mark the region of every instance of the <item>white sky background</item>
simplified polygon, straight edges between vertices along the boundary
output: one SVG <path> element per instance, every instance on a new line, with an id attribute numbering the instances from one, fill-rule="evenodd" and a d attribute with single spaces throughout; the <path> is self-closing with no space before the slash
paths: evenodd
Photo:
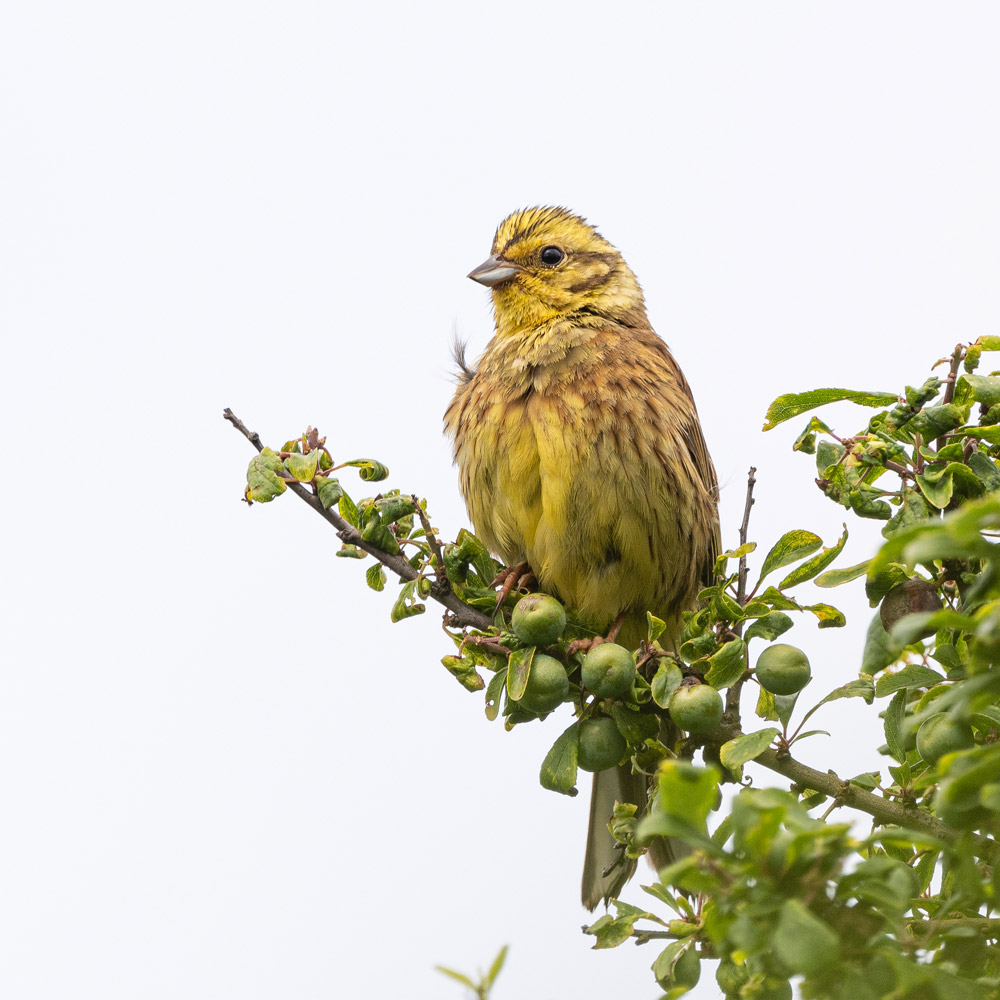
<path id="1" fill-rule="evenodd" d="M 692 383 L 723 487 L 724 541 L 734 544 L 749 464 L 760 470 L 752 534 L 765 550 L 786 527 L 812 528 L 832 543 L 846 517 L 813 486 L 813 460 L 789 451 L 804 418 L 762 437 L 762 413 L 777 394 L 824 384 L 890 390 L 917 383 L 954 342 L 1000 331 L 1000 144 L 997 125 L 999 12 L 993 3 L 632 4 L 507 2 L 502 4 L 8 4 L 0 24 L 0 319 L 3 335 L 5 661 L 0 696 L 0 990 L 6 998 L 318 998 L 355 995 L 460 998 L 462 990 L 431 971 L 435 962 L 471 970 L 512 945 L 496 997 L 654 996 L 653 948 L 590 952 L 577 899 L 588 799 L 557 797 L 537 785 L 538 765 L 567 718 L 504 732 L 437 662 L 449 649 L 436 612 L 390 627 L 391 597 L 363 587 L 364 564 L 334 559 L 335 534 L 291 495 L 248 511 L 239 500 L 251 448 L 220 416 L 227 404 L 274 446 L 315 423 L 338 458 L 377 457 L 391 467 L 389 484 L 429 496 L 435 523 L 451 537 L 466 521 L 440 419 L 451 393 L 449 346 L 456 325 L 478 355 L 492 330 L 489 294 L 464 276 L 487 255 L 496 223 L 515 207 L 557 202 L 586 215 L 620 248 L 645 286 L 652 323 L 672 346 Z M 824 595 L 853 614 L 847 630 L 817 632 L 810 619 L 788 636 L 813 656 L 816 698 L 855 675 L 868 612 L 858 586 Z M 880 765 L 876 712 L 846 701 L 818 716 L 839 738 L 803 744 L 804 758 L 848 775 Z M 879 534 L 877 524 L 853 524 L 844 566 L 868 557 Z M 865 415 L 848 407 L 823 414 L 849 432 Z M 695 997 L 718 995 L 708 969 Z"/>

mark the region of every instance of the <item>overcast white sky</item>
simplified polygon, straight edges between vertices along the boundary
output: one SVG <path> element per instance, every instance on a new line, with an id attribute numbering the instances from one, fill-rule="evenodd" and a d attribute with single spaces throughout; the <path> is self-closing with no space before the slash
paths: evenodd
<path id="1" fill-rule="evenodd" d="M 623 252 L 645 286 L 651 318 L 690 376 L 722 483 L 724 540 L 734 542 L 749 464 L 760 470 L 753 534 L 765 549 L 785 527 L 806 527 L 833 541 L 844 517 L 813 485 L 811 459 L 790 452 L 798 424 L 760 435 L 765 406 L 778 393 L 826 384 L 889 390 L 924 380 L 928 365 L 957 342 L 1000 330 L 999 10 L 993 3 L 529 3 L 473 4 L 33 3 L 8 4 L 0 20 L 0 322 L 3 338 L 5 660 L 0 678 L 0 993 L 9 998 L 321 998 L 353 995 L 458 998 L 462 990 L 431 971 L 435 962 L 471 969 L 512 945 L 495 997 L 654 996 L 652 948 L 589 952 L 577 896 L 588 805 L 540 789 L 537 766 L 566 719 L 504 732 L 437 662 L 449 649 L 435 613 L 390 627 L 391 596 L 364 589 L 362 564 L 334 559 L 335 535 L 294 497 L 249 510 L 239 501 L 250 448 L 220 417 L 228 405 L 273 445 L 318 424 L 337 457 L 375 456 L 390 466 L 392 484 L 430 497 L 435 522 L 451 537 L 466 523 L 440 418 L 451 393 L 449 347 L 456 326 L 478 354 L 492 330 L 488 292 L 464 278 L 488 253 L 496 222 L 517 206 L 557 202 L 588 216 Z M 868 611 L 856 592 L 840 602 L 854 617 L 840 634 L 805 624 L 789 636 L 813 657 L 817 697 L 855 675 Z M 845 702 L 821 717 L 842 738 L 806 744 L 810 761 L 852 773 L 878 766 L 875 711 Z M 878 525 L 859 525 L 844 565 L 870 555 Z M 849 408 L 829 411 L 845 430 L 861 425 Z M 718 995 L 709 975 L 693 997 Z"/>

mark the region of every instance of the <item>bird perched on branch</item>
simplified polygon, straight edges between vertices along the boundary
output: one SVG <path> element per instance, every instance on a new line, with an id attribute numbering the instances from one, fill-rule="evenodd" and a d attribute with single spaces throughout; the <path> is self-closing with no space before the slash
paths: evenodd
<path id="1" fill-rule="evenodd" d="M 680 634 L 680 612 L 692 607 L 719 550 L 716 478 L 689 387 L 672 354 L 650 325 L 639 283 L 619 252 L 582 218 L 562 208 L 539 207 L 513 212 L 497 229 L 490 257 L 468 276 L 491 289 L 497 330 L 474 371 L 463 364 L 457 389 L 444 421 L 453 439 L 463 493 L 477 536 L 510 567 L 529 565 L 542 590 L 553 594 L 598 630 L 618 620 L 621 643 L 634 648 L 645 635 L 647 610 L 668 622 L 666 642 Z M 647 807 L 647 779 L 626 765 L 594 774 L 582 900 L 589 909 L 617 894 L 634 871 L 607 830 L 615 800 Z"/>

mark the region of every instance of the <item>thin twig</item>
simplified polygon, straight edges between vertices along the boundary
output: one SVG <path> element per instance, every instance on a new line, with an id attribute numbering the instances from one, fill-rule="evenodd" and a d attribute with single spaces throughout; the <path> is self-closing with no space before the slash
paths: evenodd
<path id="1" fill-rule="evenodd" d="M 317 496 L 306 489 L 300 482 L 290 482 L 288 488 L 333 526 L 341 540 L 370 554 L 385 567 L 406 581 L 416 580 L 419 574 L 402 555 L 393 555 L 380 550 L 362 537 L 359 531 L 332 509 L 324 508 Z M 457 628 L 470 627 L 483 630 L 489 630 L 493 624 L 492 619 L 477 609 L 460 600 L 452 591 L 434 587 L 430 596 L 452 612 L 452 624 Z M 259 453 L 264 447 L 258 434 L 250 431 L 230 409 L 226 407 L 223 417 L 245 436 Z"/>
<path id="2" fill-rule="evenodd" d="M 742 547 L 747 541 L 751 508 L 755 502 L 753 496 L 756 468 L 751 466 L 748 472 L 747 491 L 743 518 L 739 533 L 739 543 Z M 742 677 L 727 690 L 726 703 L 727 722 L 740 726 L 740 698 L 743 681 Z M 746 593 L 748 570 L 746 555 L 742 554 L 739 558 L 736 600 L 742 607 L 746 602 Z M 741 636 L 744 622 L 736 622 L 733 631 L 737 636 Z"/>

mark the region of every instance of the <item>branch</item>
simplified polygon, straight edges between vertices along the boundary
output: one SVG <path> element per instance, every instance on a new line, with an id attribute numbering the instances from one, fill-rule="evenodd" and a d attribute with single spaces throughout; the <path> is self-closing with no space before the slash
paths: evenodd
<path id="1" fill-rule="evenodd" d="M 751 508 L 755 502 L 753 496 L 756 468 L 751 466 L 748 472 L 747 491 L 743 518 L 739 533 L 739 546 L 745 545 L 747 541 Z M 728 689 L 726 696 L 726 711 L 729 721 L 739 726 L 740 720 L 740 698 L 743 681 L 741 678 Z M 742 555 L 739 560 L 738 567 L 737 601 L 742 607 L 746 601 L 746 590 L 748 571 L 746 555 Z M 735 624 L 734 631 L 737 636 L 742 636 L 743 622 Z"/>
<path id="2" fill-rule="evenodd" d="M 406 581 L 416 580 L 419 574 L 403 555 L 392 555 L 379 549 L 364 539 L 359 531 L 332 509 L 325 509 L 316 495 L 297 482 L 288 482 L 287 487 L 334 527 L 340 540 L 367 552 L 388 569 Z M 467 604 L 451 591 L 434 585 L 430 596 L 449 610 L 453 616 L 452 625 L 459 628 L 470 627 L 488 631 L 493 625 L 493 620 L 478 609 Z M 223 415 L 259 452 L 264 449 L 259 434 L 250 431 L 230 409 L 225 408 Z"/>
<path id="3" fill-rule="evenodd" d="M 935 817 L 914 808 L 909 808 L 889 799 L 882 798 L 844 780 L 832 771 L 820 772 L 772 749 L 768 749 L 756 758 L 756 762 L 790 779 L 799 786 L 831 795 L 844 805 L 872 815 L 880 824 L 919 830 L 947 842 L 956 842 L 962 834 Z M 1000 842 L 983 836 L 973 836 L 971 849 L 974 855 L 994 864 L 1000 863 Z"/>

